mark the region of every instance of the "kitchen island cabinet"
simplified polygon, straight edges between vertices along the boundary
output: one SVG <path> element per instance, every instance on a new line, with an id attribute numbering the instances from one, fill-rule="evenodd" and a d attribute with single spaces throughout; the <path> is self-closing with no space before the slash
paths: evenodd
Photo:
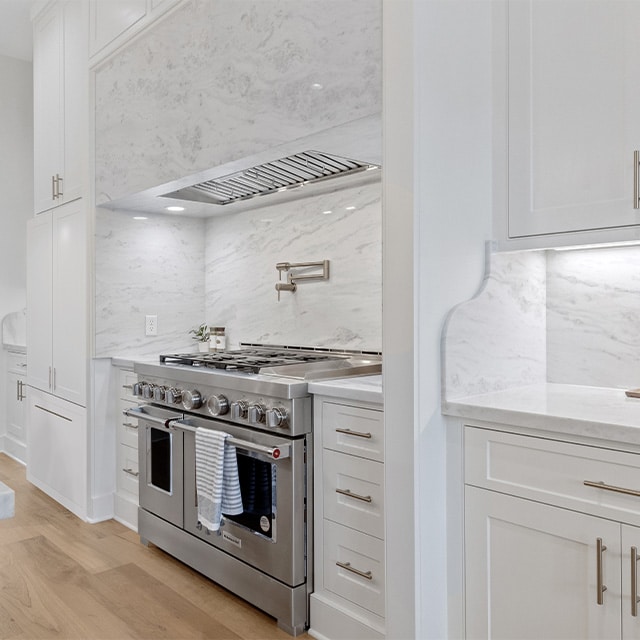
<path id="1" fill-rule="evenodd" d="M 640 4 L 633 1 L 612 2 L 605 0 L 585 2 L 533 0 L 514 0 L 495 4 L 496 34 L 496 79 L 505 78 L 495 105 L 506 105 L 503 122 L 506 126 L 496 143 L 496 157 L 500 168 L 496 173 L 504 183 L 495 193 L 506 193 L 504 206 L 497 209 L 508 214 L 496 219 L 498 237 L 505 248 L 529 248 L 623 240 L 637 240 L 639 236 L 640 213 L 637 181 L 638 158 L 633 155 L 640 147 L 640 122 L 636 116 L 640 105 L 640 92 L 637 81 L 640 62 L 640 44 L 637 35 L 640 25 Z M 503 166 L 504 149 L 508 158 Z"/>
<path id="2" fill-rule="evenodd" d="M 314 395 L 314 590 L 311 596 L 310 611 L 310 636 L 334 640 L 385 638 L 385 551 L 383 422 L 381 376 L 368 377 L 310 383 L 309 389 Z"/>

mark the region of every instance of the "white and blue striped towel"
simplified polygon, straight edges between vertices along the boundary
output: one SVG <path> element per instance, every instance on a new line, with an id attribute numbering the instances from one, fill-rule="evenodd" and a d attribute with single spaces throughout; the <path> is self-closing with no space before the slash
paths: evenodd
<path id="1" fill-rule="evenodd" d="M 238 471 L 236 448 L 225 441 L 230 434 L 205 428 L 197 428 L 195 435 L 196 485 L 198 505 L 198 521 L 210 531 L 215 531 L 219 530 L 222 514 L 233 515 L 241 514 L 243 510 Z"/>

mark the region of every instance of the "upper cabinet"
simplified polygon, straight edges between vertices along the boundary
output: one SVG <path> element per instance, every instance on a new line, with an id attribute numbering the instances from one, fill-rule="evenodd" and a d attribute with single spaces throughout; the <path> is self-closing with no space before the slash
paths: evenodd
<path id="1" fill-rule="evenodd" d="M 633 1 L 587 0 L 580 2 L 569 0 L 515 0 L 497 6 L 497 77 L 506 79 L 506 91 L 496 101 L 498 110 L 506 105 L 504 139 L 497 146 L 497 156 L 508 157 L 496 174 L 506 185 L 498 194 L 505 193 L 501 209 L 508 213 L 499 219 L 498 238 L 508 246 L 536 247 L 638 239 L 640 219 L 636 150 L 640 150 L 640 86 L 637 80 L 640 70 L 640 3 Z"/>
<path id="2" fill-rule="evenodd" d="M 85 25 L 87 17 L 85 3 L 68 1 L 52 3 L 34 20 L 34 54 L 33 63 L 34 85 L 34 198 L 35 212 L 39 213 L 78 198 L 84 194 L 84 186 L 87 182 L 88 138 L 88 84 L 86 30 Z"/>

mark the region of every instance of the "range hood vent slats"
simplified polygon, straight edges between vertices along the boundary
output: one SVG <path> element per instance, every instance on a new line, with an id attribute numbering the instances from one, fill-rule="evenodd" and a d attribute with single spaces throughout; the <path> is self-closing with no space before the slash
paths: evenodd
<path id="1" fill-rule="evenodd" d="M 315 182 L 352 174 L 374 168 L 378 166 L 317 151 L 305 151 L 249 168 L 245 170 L 192 185 L 161 196 L 164 197 L 223 205 Z"/>

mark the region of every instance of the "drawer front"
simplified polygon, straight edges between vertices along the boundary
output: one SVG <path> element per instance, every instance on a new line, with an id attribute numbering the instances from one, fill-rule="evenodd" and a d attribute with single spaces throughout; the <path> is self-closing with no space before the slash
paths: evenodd
<path id="1" fill-rule="evenodd" d="M 383 412 L 377 410 L 351 406 L 328 402 L 323 402 L 322 409 L 322 438 L 324 447 L 381 462 L 384 460 L 383 424 Z"/>
<path id="2" fill-rule="evenodd" d="M 26 354 L 17 353 L 13 352 L 6 352 L 6 357 L 7 369 L 12 372 L 19 374 L 19 375 L 26 376 L 27 368 L 27 361 Z"/>
<path id="3" fill-rule="evenodd" d="M 120 443 L 137 449 L 138 445 L 138 419 L 123 414 L 124 410 L 137 406 L 137 402 L 120 400 L 118 404 L 118 414 L 117 418 L 118 422 L 118 442 Z"/>
<path id="4" fill-rule="evenodd" d="M 384 539 L 384 465 L 379 462 L 368 460 L 325 449 L 323 453 L 323 497 L 324 517 L 336 522 L 376 537 L 380 539 Z"/>
<path id="5" fill-rule="evenodd" d="M 324 588 L 349 601 L 382 617 L 385 615 L 384 543 L 378 539 L 329 521 L 324 520 Z"/>
<path id="6" fill-rule="evenodd" d="M 132 371 L 121 369 L 119 373 L 119 392 L 118 397 L 124 400 L 129 400 L 135 402 L 139 399 L 133 395 L 133 385 L 137 380 L 137 374 Z"/>
<path id="7" fill-rule="evenodd" d="M 135 448 L 120 444 L 118 447 L 117 462 L 117 488 L 119 493 L 124 493 L 129 494 L 134 497 L 137 502 L 138 498 L 138 455 L 137 448 Z"/>
<path id="8" fill-rule="evenodd" d="M 567 443 L 465 426 L 465 483 L 630 523 L 640 526 L 640 455 L 584 445 Z M 638 492 L 637 496 L 624 491 Z M 585 482 L 596 484 L 588 487 Z"/>

